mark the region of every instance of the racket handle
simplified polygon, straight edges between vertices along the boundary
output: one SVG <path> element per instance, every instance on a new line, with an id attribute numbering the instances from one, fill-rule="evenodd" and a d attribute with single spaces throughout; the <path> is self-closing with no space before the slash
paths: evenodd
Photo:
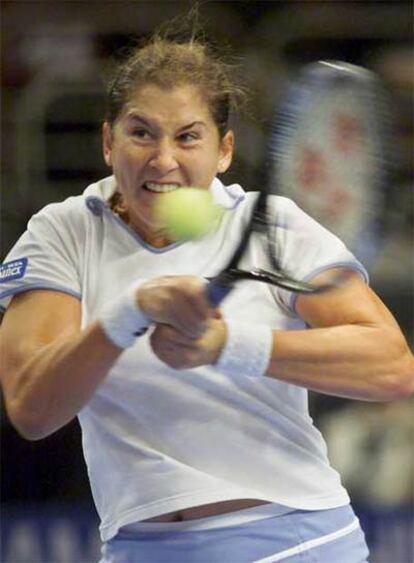
<path id="1" fill-rule="evenodd" d="M 233 288 L 231 285 L 221 285 L 214 282 L 210 282 L 207 286 L 207 297 L 209 302 L 212 306 L 216 306 L 220 304 L 223 299 L 228 295 Z"/>

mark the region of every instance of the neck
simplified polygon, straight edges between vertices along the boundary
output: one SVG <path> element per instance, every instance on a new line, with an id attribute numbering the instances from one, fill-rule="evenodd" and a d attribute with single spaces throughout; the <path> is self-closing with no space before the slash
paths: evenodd
<path id="1" fill-rule="evenodd" d="M 116 191 L 109 201 L 110 207 L 115 214 L 130 227 L 147 243 L 155 248 L 162 248 L 169 245 L 172 241 L 166 237 L 162 229 L 153 231 L 149 229 L 145 229 L 141 225 L 137 226 L 131 221 L 127 210 L 123 202 L 121 194 Z"/>

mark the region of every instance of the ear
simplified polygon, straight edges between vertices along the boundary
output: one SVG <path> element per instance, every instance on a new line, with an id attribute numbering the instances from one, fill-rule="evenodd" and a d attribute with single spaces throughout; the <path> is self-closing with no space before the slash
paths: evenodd
<path id="1" fill-rule="evenodd" d="M 234 148 L 234 134 L 232 130 L 229 130 L 220 141 L 220 152 L 217 171 L 218 173 L 222 173 L 226 172 L 230 165 L 232 161 L 233 154 Z"/>
<path id="2" fill-rule="evenodd" d="M 112 131 L 111 127 L 108 122 L 104 122 L 102 128 L 102 138 L 103 154 L 105 162 L 108 166 L 112 166 Z"/>

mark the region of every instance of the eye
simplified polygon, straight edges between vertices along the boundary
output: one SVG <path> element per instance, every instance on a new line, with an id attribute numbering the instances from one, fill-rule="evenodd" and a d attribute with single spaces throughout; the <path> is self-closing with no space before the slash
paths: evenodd
<path id="1" fill-rule="evenodd" d="M 200 134 L 194 131 L 188 131 L 182 133 L 178 136 L 178 140 L 183 143 L 187 144 L 198 141 L 200 138 Z"/>
<path id="2" fill-rule="evenodd" d="M 151 138 L 151 134 L 150 133 L 147 129 L 140 127 L 136 128 L 135 127 L 132 131 L 132 135 L 137 138 L 146 140 Z"/>

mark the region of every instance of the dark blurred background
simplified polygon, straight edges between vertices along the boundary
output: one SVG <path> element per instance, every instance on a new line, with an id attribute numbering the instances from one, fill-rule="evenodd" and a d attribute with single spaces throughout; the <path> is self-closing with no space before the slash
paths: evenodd
<path id="1" fill-rule="evenodd" d="M 134 38 L 144 38 L 163 22 L 188 13 L 191 1 L 1 1 L 1 36 L 2 118 L 1 141 L 2 169 L 1 255 L 2 259 L 23 231 L 30 216 L 46 204 L 82 192 L 87 184 L 108 174 L 101 155 L 100 128 L 103 116 L 104 79 L 113 57 Z M 261 162 L 267 120 L 291 73 L 301 64 L 322 58 L 335 58 L 366 66 L 379 73 L 390 93 L 395 115 L 394 149 L 395 167 L 386 195 L 388 204 L 384 224 L 385 233 L 379 258 L 371 270 L 371 283 L 401 323 L 408 340 L 413 342 L 413 193 L 413 6 L 411 2 L 386 1 L 208 1 L 200 4 L 199 13 L 206 36 L 238 59 L 252 95 L 251 110 L 236 120 L 237 159 L 226 179 L 254 187 Z M 21 439 L 9 424 L 3 408 L 1 416 L 1 478 L 2 562 L 82 562 L 98 560 L 97 524 L 82 454 L 79 428 L 76 421 L 44 441 L 30 443 Z M 311 409 L 316 422 L 327 438 L 332 461 L 340 471 L 366 529 L 373 562 L 406 563 L 413 561 L 414 435 L 413 400 L 387 404 L 358 403 L 311 394 Z"/>

